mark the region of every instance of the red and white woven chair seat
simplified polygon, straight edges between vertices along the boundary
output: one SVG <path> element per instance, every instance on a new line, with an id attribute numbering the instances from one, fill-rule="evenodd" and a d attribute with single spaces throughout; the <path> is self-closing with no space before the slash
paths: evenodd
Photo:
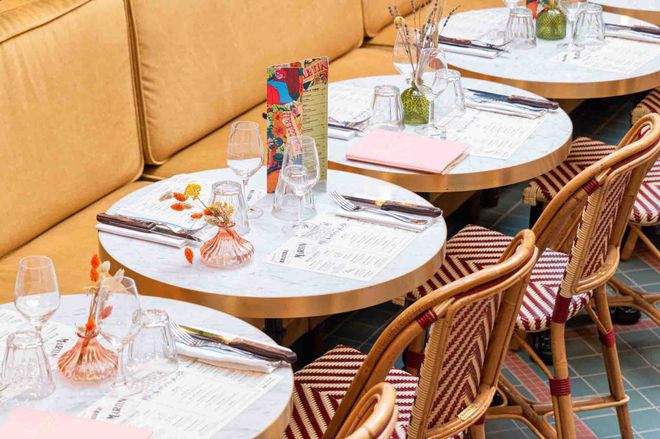
<path id="1" fill-rule="evenodd" d="M 301 439 L 320 438 L 323 434 L 362 363 L 367 356 L 354 348 L 340 345 L 329 351 L 319 358 L 294 374 L 294 407 L 292 417 L 283 437 L 289 439 Z M 399 417 L 393 437 L 401 439 L 406 438 L 406 433 L 411 416 L 418 382 L 418 378 L 402 370 L 392 369 L 385 380 L 395 387 L 397 394 L 396 404 L 399 411 Z"/>
<path id="2" fill-rule="evenodd" d="M 529 205 L 534 205 L 539 201 L 547 203 L 574 177 L 587 167 L 614 151 L 615 147 L 602 142 L 583 137 L 575 140 L 572 145 L 567 159 L 557 167 L 547 173 L 533 179 L 524 192 L 524 202 Z M 660 159 L 658 159 L 643 181 L 633 207 L 630 220 L 635 223 L 644 226 L 659 224 L 660 216 Z"/>
<path id="3" fill-rule="evenodd" d="M 478 271 L 488 266 L 496 264 L 512 239 L 508 236 L 480 226 L 468 225 L 447 242 L 445 261 L 437 273 L 424 284 L 406 295 L 408 299 L 415 300 L 444 285 Z M 527 331 L 542 331 L 550 327 L 554 305 L 569 258 L 566 254 L 546 249 L 533 268 L 530 279 L 516 323 L 517 328 Z M 592 292 L 574 295 L 571 300 L 568 317 L 573 317 L 586 306 L 591 297 Z"/>

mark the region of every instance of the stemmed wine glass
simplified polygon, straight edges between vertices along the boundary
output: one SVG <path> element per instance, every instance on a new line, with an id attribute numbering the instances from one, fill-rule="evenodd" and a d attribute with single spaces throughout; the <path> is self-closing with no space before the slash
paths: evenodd
<path id="1" fill-rule="evenodd" d="M 446 90 L 448 83 L 447 76 L 437 73 L 442 72 L 444 73 L 447 69 L 444 53 L 441 48 L 424 48 L 421 52 L 414 82 L 418 89 L 430 102 L 429 124 L 423 127 L 419 127 L 416 131 L 420 135 L 446 137 L 446 130 L 444 126 L 438 125 L 435 116 L 435 100 Z"/>
<path id="2" fill-rule="evenodd" d="M 27 256 L 20 260 L 15 286 L 15 307 L 35 328 L 39 335 L 47 320 L 53 315 L 60 305 L 60 293 L 54 265 L 51 259 L 45 256 Z"/>
<path id="3" fill-rule="evenodd" d="M 140 330 L 142 321 L 142 315 L 137 288 L 133 279 L 126 277 L 113 277 L 105 279 L 101 282 L 99 294 L 99 302 L 97 309 L 96 321 L 101 335 L 118 351 L 118 370 L 114 382 L 110 385 L 107 393 L 112 396 L 120 397 L 135 394 L 142 390 L 141 382 L 129 381 L 126 376 L 126 368 L 127 356 L 124 349 L 134 338 Z"/>
<path id="4" fill-rule="evenodd" d="M 306 193 L 313 188 L 320 178 L 320 167 L 317 149 L 314 139 L 308 136 L 301 136 L 297 137 L 290 137 L 288 142 L 285 148 L 280 176 L 289 186 L 297 197 L 299 202 L 297 223 L 293 225 L 288 225 L 283 228 L 283 231 L 288 234 L 293 234 L 299 237 L 304 235 L 313 228 L 309 223 L 303 222 L 303 199 Z"/>
<path id="5" fill-rule="evenodd" d="M 417 62 L 417 50 L 415 49 L 416 45 L 414 43 L 419 31 L 413 28 L 408 28 L 407 32 L 404 28 L 398 30 L 392 52 L 392 59 L 394 67 L 404 78 L 406 84 L 410 84 L 411 82 L 414 71 L 414 66 Z M 413 44 L 408 44 L 409 42 Z"/>
<path id="6" fill-rule="evenodd" d="M 557 47 L 568 49 L 569 52 L 574 53 L 575 58 L 579 56 L 577 50 L 581 47 L 575 43 L 575 34 L 576 26 L 575 26 L 578 14 L 580 13 L 583 7 L 587 4 L 586 0 L 559 0 L 557 3 L 561 11 L 565 14 L 570 25 L 570 31 L 567 32 L 569 38 L 567 43 L 562 43 Z"/>
<path id="7" fill-rule="evenodd" d="M 259 126 L 256 122 L 246 121 L 237 121 L 232 124 L 229 139 L 227 154 L 227 159 L 228 165 L 237 176 L 241 179 L 243 186 L 243 192 L 248 208 L 248 218 L 255 218 L 260 217 L 263 213 L 262 209 L 255 207 L 249 207 L 248 198 L 248 182 L 251 176 L 255 174 L 261 167 L 263 163 L 263 144 L 260 132 Z"/>

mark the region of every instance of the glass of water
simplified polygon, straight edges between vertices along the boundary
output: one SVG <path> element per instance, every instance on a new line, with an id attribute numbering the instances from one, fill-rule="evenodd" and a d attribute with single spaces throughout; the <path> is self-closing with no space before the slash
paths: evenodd
<path id="1" fill-rule="evenodd" d="M 303 198 L 307 192 L 309 192 L 319 180 L 320 176 L 320 166 L 316 144 L 314 139 L 308 136 L 289 137 L 284 154 L 280 176 L 289 186 L 297 197 L 299 202 L 298 217 L 297 223 L 293 225 L 288 225 L 283 228 L 284 233 L 302 236 L 312 229 L 312 225 L 303 221 Z"/>
<path id="2" fill-rule="evenodd" d="M 162 376 L 176 371 L 178 367 L 177 355 L 175 345 L 171 331 L 169 317 L 165 310 L 149 309 L 142 311 L 142 328 L 129 347 L 129 359 L 130 365 L 136 375 L 145 376 L 154 373 Z"/>
<path id="3" fill-rule="evenodd" d="M 227 154 L 227 160 L 229 168 L 241 179 L 243 186 L 243 195 L 247 198 L 248 191 L 248 182 L 251 176 L 255 174 L 261 167 L 263 163 L 263 144 L 259 126 L 256 122 L 246 121 L 237 121 L 232 124 L 229 139 Z M 255 218 L 260 217 L 263 213 L 262 209 L 255 207 L 248 207 L 248 218 Z M 246 198 L 246 205 L 248 201 Z"/>
<path id="4" fill-rule="evenodd" d="M 19 400 L 31 400 L 44 398 L 52 393 L 55 388 L 50 365 L 43 348 L 43 340 L 37 332 L 31 330 L 16 332 L 8 335 L 2 370 L 0 376 L 0 388 L 5 388 L 4 392 L 8 398 Z"/>
<path id="5" fill-rule="evenodd" d="M 532 12 L 529 8 L 523 7 L 517 7 L 510 10 L 510 12 L 505 32 L 505 38 L 509 43 L 512 48 L 521 49 L 530 49 L 536 47 L 536 37 L 535 26 Z"/>
<path id="6" fill-rule="evenodd" d="M 374 88 L 374 98 L 372 106 L 372 114 L 369 120 L 369 126 L 372 128 L 378 128 L 395 131 L 400 131 L 404 129 L 402 108 L 400 101 L 400 92 L 398 87 L 389 85 L 381 85 Z"/>
<path id="7" fill-rule="evenodd" d="M 60 306 L 60 293 L 54 265 L 51 259 L 45 256 L 27 256 L 20 260 L 15 286 L 15 307 L 35 328 L 39 335 L 45 324 Z"/>
<path id="8" fill-rule="evenodd" d="M 435 103 L 435 111 L 436 125 L 443 127 L 445 134 L 444 138 L 446 138 L 447 125 L 454 119 L 463 115 L 466 111 L 464 92 L 462 86 L 460 72 L 450 69 L 437 72 L 441 79 L 447 82 L 446 90 L 439 96 Z"/>
<path id="9" fill-rule="evenodd" d="M 592 46 L 599 46 L 605 44 L 605 29 L 602 6 L 597 4 L 589 3 L 583 7 L 583 8 L 576 21 L 575 42 L 577 45 Z"/>

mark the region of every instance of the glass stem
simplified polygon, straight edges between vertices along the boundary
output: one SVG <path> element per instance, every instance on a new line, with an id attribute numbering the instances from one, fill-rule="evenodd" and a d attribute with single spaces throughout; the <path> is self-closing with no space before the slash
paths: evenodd
<path id="1" fill-rule="evenodd" d="M 298 197 L 299 206 L 298 204 L 298 221 L 297 223 L 298 227 L 301 227 L 303 223 L 303 202 L 304 194 Z"/>
<path id="2" fill-rule="evenodd" d="M 573 51 L 575 48 L 574 39 L 575 41 L 575 33 L 574 35 L 575 27 L 575 19 L 569 19 L 570 28 L 569 39 L 569 50 Z"/>
<path id="3" fill-rule="evenodd" d="M 435 114 L 435 99 L 430 100 L 429 115 L 429 125 L 433 127 L 436 127 Z"/>
<path id="4" fill-rule="evenodd" d="M 118 367 L 117 374 L 115 380 L 115 384 L 126 384 L 126 372 L 125 374 L 126 368 L 125 362 L 124 347 L 124 343 L 117 349 L 118 359 Z"/>
<path id="5" fill-rule="evenodd" d="M 35 329 L 36 332 L 41 336 L 42 334 L 43 322 L 37 321 L 39 322 L 34 322 L 33 325 Z"/>
<path id="6" fill-rule="evenodd" d="M 242 178 L 243 193 L 245 201 L 246 204 L 245 204 L 249 211 L 248 198 L 248 183 L 249 179 L 245 178 L 243 180 Z"/>

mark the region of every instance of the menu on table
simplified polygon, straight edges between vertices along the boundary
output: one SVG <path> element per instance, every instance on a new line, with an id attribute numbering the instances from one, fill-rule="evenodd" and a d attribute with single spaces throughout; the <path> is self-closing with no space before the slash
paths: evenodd
<path id="1" fill-rule="evenodd" d="M 366 281 L 371 279 L 381 271 L 404 250 L 417 234 L 416 232 L 367 223 L 360 221 L 326 215 L 312 221 L 316 226 L 309 233 L 302 237 L 292 237 L 266 258 L 266 262 L 277 265 L 341 277 Z"/>
<path id="2" fill-rule="evenodd" d="M 154 436 L 163 439 L 178 439 L 184 437 L 203 439 L 211 438 L 243 411 L 260 398 L 281 380 L 281 376 L 218 368 L 198 361 L 180 360 L 178 371 L 165 377 L 153 381 L 143 393 L 121 398 L 104 396 L 82 412 L 81 417 L 140 427 L 153 431 Z"/>
<path id="3" fill-rule="evenodd" d="M 335 123 L 345 125 L 349 125 L 365 121 L 371 116 L 371 108 L 374 96 L 374 92 L 372 88 L 355 86 L 339 83 L 330 84 L 330 89 L 328 105 L 328 118 Z"/>
<path id="4" fill-rule="evenodd" d="M 630 74 L 646 64 L 652 61 L 658 56 L 660 56 L 660 44 L 643 42 L 620 38 L 606 38 L 606 44 L 596 48 L 592 48 L 580 51 L 580 56 L 576 58 L 567 52 L 561 52 L 550 59 L 555 62 L 559 62 L 576 66 L 608 71 L 625 74 Z"/>
<path id="5" fill-rule="evenodd" d="M 487 10 L 473 11 L 462 14 L 457 18 L 450 19 L 442 33 L 445 36 L 454 38 L 495 42 L 487 37 L 493 30 L 497 31 L 504 30 L 508 19 L 508 14 L 504 14 L 494 11 L 486 9 Z"/>
<path id="6" fill-rule="evenodd" d="M 468 144 L 467 153 L 472 156 L 478 156 L 505 160 L 510 158 L 516 151 L 542 123 L 544 117 L 532 119 L 507 115 L 467 108 L 465 114 L 454 118 L 447 124 L 447 139 Z"/>

